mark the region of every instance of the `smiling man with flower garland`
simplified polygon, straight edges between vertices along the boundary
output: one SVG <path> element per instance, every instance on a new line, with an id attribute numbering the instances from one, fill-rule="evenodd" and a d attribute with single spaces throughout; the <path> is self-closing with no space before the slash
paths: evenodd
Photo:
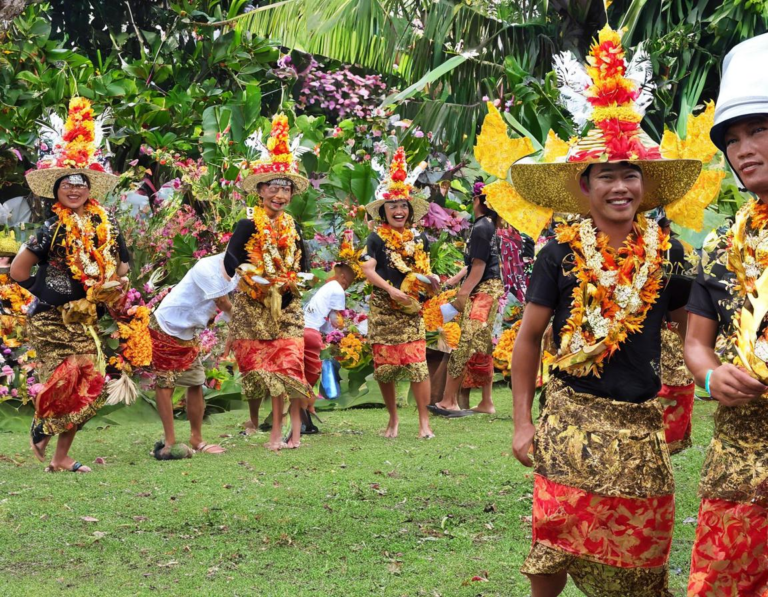
<path id="1" fill-rule="evenodd" d="M 521 571 L 530 578 L 533 597 L 560 595 L 569 576 L 586 595 L 633 597 L 669 596 L 667 576 L 674 518 L 674 483 L 664 433 L 662 404 L 655 399 L 660 388 L 660 326 L 666 314 L 686 305 L 688 284 L 668 274 L 666 259 L 671 240 L 654 219 L 640 213 L 684 198 L 698 177 L 702 164 L 695 160 L 667 160 L 638 126 L 648 100 L 650 66 L 644 53 L 639 51 L 628 69 L 618 34 L 605 28 L 592 49 L 583 81 L 573 89 L 588 90 L 585 105 L 567 104 L 571 112 L 595 123 L 588 136 L 572 143 L 563 162 L 513 165 L 509 173 L 521 200 L 566 213 L 585 214 L 557 227 L 555 238 L 543 248 L 536 259 L 527 294 L 527 303 L 515 345 L 511 369 L 514 404 L 513 455 L 526 466 L 535 466 L 533 508 L 533 545 Z M 551 321 L 556 352 L 552 376 L 545 390 L 538 424 L 534 426 L 531 414 L 543 336 Z M 556 63 L 561 84 L 568 85 L 580 65 L 568 54 Z M 624 75 L 629 72 L 644 73 L 641 82 Z"/>

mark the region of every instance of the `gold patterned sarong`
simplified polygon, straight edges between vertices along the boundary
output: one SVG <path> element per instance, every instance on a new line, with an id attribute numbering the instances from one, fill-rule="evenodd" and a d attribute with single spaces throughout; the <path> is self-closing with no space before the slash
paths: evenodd
<path id="1" fill-rule="evenodd" d="M 312 390 L 307 383 L 303 372 L 304 318 L 300 299 L 295 298 L 280 312 L 280 316 L 276 321 L 270 311 L 262 302 L 251 298 L 241 291 L 234 294 L 230 333 L 233 351 L 242 376 L 242 395 L 245 400 L 261 399 L 276 396 L 284 396 L 288 399 L 310 400 Z"/>
<path id="2" fill-rule="evenodd" d="M 35 396 L 35 414 L 31 429 L 33 440 L 37 443 L 45 437 L 80 428 L 93 417 L 106 400 L 104 385 L 105 379 L 97 367 L 98 348 L 93 337 L 82 324 L 65 324 L 58 308 L 36 313 L 27 319 L 27 331 L 30 342 L 37 352 L 37 378 L 45 387 Z"/>
<path id="3" fill-rule="evenodd" d="M 663 429 L 663 407 L 655 400 L 639 404 L 614 401 L 575 392 L 554 377 L 548 384 L 534 443 L 535 472 L 533 516 L 533 547 L 522 569 L 523 574 L 551 574 L 567 570 L 580 590 L 591 596 L 610 596 L 667 597 L 667 565 L 674 523 L 674 483 Z"/>
<path id="4" fill-rule="evenodd" d="M 500 279 L 491 279 L 482 282 L 476 286 L 468 300 L 461 321 L 461 334 L 458 346 L 451 354 L 448 365 L 448 374 L 454 378 L 461 377 L 465 372 L 467 365 L 474 354 L 491 355 L 493 351 L 493 327 L 498 307 L 499 300 L 503 293 L 503 285 Z M 492 368 L 491 379 L 484 381 L 488 382 L 492 380 Z"/>
<path id="5" fill-rule="evenodd" d="M 399 380 L 408 380 L 412 382 L 421 382 L 428 378 L 429 374 L 426 362 L 426 336 L 422 313 L 408 314 L 393 307 L 391 298 L 386 292 L 375 287 L 371 293 L 368 340 L 372 345 L 374 356 L 374 379 L 383 383 L 393 382 Z"/>

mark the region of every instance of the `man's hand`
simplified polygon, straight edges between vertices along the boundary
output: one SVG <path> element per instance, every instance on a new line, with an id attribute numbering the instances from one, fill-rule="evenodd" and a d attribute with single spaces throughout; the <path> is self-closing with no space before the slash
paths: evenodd
<path id="1" fill-rule="evenodd" d="M 753 378 L 743 370 L 731 364 L 724 364 L 712 371 L 710 379 L 710 388 L 712 397 L 716 399 L 725 406 L 737 406 L 746 404 L 768 392 L 768 387 Z"/>
<path id="2" fill-rule="evenodd" d="M 440 278 L 439 276 L 435 274 L 431 274 L 429 277 L 431 282 L 432 288 L 435 293 L 436 294 L 440 292 Z"/>
<path id="3" fill-rule="evenodd" d="M 527 467 L 533 467 L 533 462 L 530 457 L 535 431 L 535 427 L 532 423 L 528 423 L 521 426 L 515 426 L 512 444 L 512 452 L 516 459 L 522 464 Z"/>
<path id="4" fill-rule="evenodd" d="M 399 289 L 393 287 L 389 292 L 390 297 L 396 302 L 401 304 L 406 305 L 410 304 L 412 299 L 405 293 Z"/>
<path id="5" fill-rule="evenodd" d="M 456 297 L 452 302 L 452 304 L 456 309 L 459 313 L 463 313 L 468 299 L 468 295 L 459 292 Z"/>

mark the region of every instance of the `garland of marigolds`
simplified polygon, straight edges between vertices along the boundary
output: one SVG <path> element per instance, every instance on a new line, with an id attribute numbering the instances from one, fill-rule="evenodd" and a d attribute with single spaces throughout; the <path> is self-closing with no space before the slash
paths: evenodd
<path id="1" fill-rule="evenodd" d="M 728 234 L 732 250 L 728 251 L 727 269 L 735 274 L 737 282 L 734 286 L 734 290 L 743 297 L 754 292 L 756 281 L 768 266 L 768 253 L 761 247 L 768 239 L 768 205 L 752 200 L 737 213 L 734 224 Z"/>
<path id="2" fill-rule="evenodd" d="M 570 225 L 561 225 L 555 233 L 559 243 L 568 243 L 573 251 L 574 265 L 572 272 L 579 281 L 573 292 L 570 316 L 562 330 L 559 354 L 554 366 L 575 376 L 600 375 L 604 361 L 612 355 L 626 339 L 628 334 L 640 331 L 648 312 L 658 298 L 662 284 L 664 256 L 670 245 L 668 235 L 663 232 L 654 220 L 641 217 L 635 221 L 631 235 L 617 251 L 609 246 L 607 235 L 597 232 L 591 219 L 585 218 Z"/>
<path id="3" fill-rule="evenodd" d="M 408 274 L 412 272 L 424 275 L 431 275 L 431 268 L 428 254 L 424 250 L 423 240 L 417 239 L 413 230 L 405 229 L 401 232 L 387 224 L 382 224 L 377 230 L 377 234 L 384 241 L 390 264 L 403 274 Z"/>
<path id="4" fill-rule="evenodd" d="M 80 216 L 72 210 L 57 203 L 52 208 L 65 230 L 64 243 L 67 263 L 73 276 L 83 285 L 86 290 L 110 280 L 114 277 L 117 267 L 114 248 L 115 238 L 105 210 L 96 200 L 88 199 L 84 206 L 84 215 Z M 94 217 L 98 217 L 99 221 L 94 230 Z M 94 245 L 94 233 L 98 243 Z"/>
<path id="5" fill-rule="evenodd" d="M 298 246 L 299 235 L 294 220 L 288 214 L 282 213 L 274 220 L 270 219 L 262 207 L 256 206 L 253 212 L 253 219 L 256 229 L 245 246 L 249 263 L 258 267 L 263 267 L 264 274 L 270 280 L 278 278 L 293 278 L 296 274 L 294 268 L 300 257 L 300 250 Z"/>

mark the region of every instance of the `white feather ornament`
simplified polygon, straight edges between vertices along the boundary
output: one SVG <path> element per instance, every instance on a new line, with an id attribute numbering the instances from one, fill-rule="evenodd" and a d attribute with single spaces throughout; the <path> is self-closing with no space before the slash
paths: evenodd
<path id="1" fill-rule="evenodd" d="M 587 91 L 593 82 L 582 65 L 569 50 L 553 57 L 554 69 L 557 77 L 561 103 L 571 114 L 575 124 L 580 127 L 585 125 L 592 113 L 592 107 L 587 98 Z"/>

